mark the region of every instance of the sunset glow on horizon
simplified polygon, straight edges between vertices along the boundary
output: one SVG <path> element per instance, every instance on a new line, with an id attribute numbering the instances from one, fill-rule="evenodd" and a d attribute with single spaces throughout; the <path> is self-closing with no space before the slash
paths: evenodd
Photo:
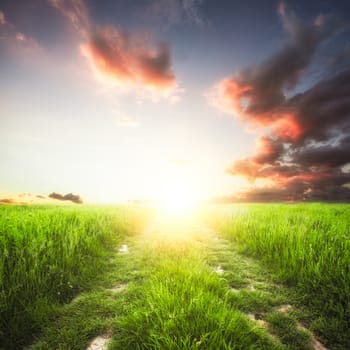
<path id="1" fill-rule="evenodd" d="M 0 0 L 0 165 L 0 203 L 71 201 L 71 194 L 80 196 L 85 203 L 114 203 L 138 200 L 159 201 L 170 210 L 181 211 L 209 198 L 223 198 L 228 201 L 251 201 L 350 200 L 350 96 L 350 35 L 344 14 L 350 12 L 349 4 L 344 1 L 257 1 L 242 2 L 201 0 L 100 1 L 90 0 Z"/>

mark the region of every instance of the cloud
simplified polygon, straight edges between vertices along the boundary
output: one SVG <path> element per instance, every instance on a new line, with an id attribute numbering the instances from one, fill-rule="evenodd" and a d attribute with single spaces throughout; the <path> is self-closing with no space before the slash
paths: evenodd
<path id="1" fill-rule="evenodd" d="M 19 196 L 17 197 L 24 198 L 29 198 L 33 196 L 29 193 L 21 193 L 17 195 Z"/>
<path id="2" fill-rule="evenodd" d="M 348 42 L 342 50 L 328 60 L 328 64 L 330 71 L 334 72 L 335 73 L 340 72 L 348 68 L 350 68 L 350 42 Z"/>
<path id="3" fill-rule="evenodd" d="M 85 4 L 82 0 L 48 0 L 49 4 L 60 11 L 70 22 L 77 31 L 85 38 L 88 34 L 88 30 L 90 27 L 90 21 L 89 17 L 88 10 Z"/>
<path id="4" fill-rule="evenodd" d="M 6 22 L 4 13 L 1 11 L 0 12 L 0 25 L 4 25 Z"/>
<path id="5" fill-rule="evenodd" d="M 0 199 L 0 204 L 14 204 L 16 203 L 14 199 L 10 198 L 2 198 L 4 199 Z"/>
<path id="6" fill-rule="evenodd" d="M 48 195 L 49 198 L 55 199 L 63 201 L 71 201 L 78 204 L 82 204 L 83 202 L 82 198 L 78 195 L 75 195 L 71 193 L 69 193 L 65 195 L 62 195 L 54 192 Z"/>
<path id="7" fill-rule="evenodd" d="M 283 4 L 283 11 L 279 10 L 284 27 L 289 34 L 289 38 L 285 46 L 278 52 L 257 66 L 248 68 L 241 70 L 233 77 L 223 79 L 216 87 L 218 101 L 218 105 L 223 104 L 233 112 L 241 116 L 245 122 L 249 122 L 258 127 L 267 126 L 274 126 L 275 123 L 282 119 L 287 121 L 285 126 L 277 126 L 282 132 L 291 124 L 293 124 L 293 116 L 284 115 L 281 119 L 281 110 L 275 110 L 280 107 L 286 102 L 285 91 L 294 88 L 298 82 L 303 72 L 309 64 L 319 44 L 327 38 L 339 28 L 338 23 L 332 21 L 321 26 L 299 20 L 296 16 L 287 14 Z"/>
<path id="8" fill-rule="evenodd" d="M 89 42 L 81 46 L 81 50 L 95 71 L 106 77 L 114 79 L 118 82 L 134 85 L 140 85 L 160 89 L 173 88 L 176 84 L 176 80 L 171 68 L 171 63 L 170 50 L 168 45 L 164 43 L 160 43 L 155 46 L 150 45 L 146 40 L 118 30 L 113 27 L 106 27 L 97 30 L 90 38 Z"/>
<path id="9" fill-rule="evenodd" d="M 42 199 L 46 199 L 47 197 L 43 195 L 36 195 L 36 198 Z"/>
<path id="10" fill-rule="evenodd" d="M 203 2 L 202 0 L 182 0 L 183 9 L 186 14 L 187 18 L 196 23 L 199 24 L 203 23 L 203 20 L 200 14 L 200 13 L 199 9 Z"/>
<path id="11" fill-rule="evenodd" d="M 277 159 L 279 158 L 283 151 L 283 144 L 277 140 L 266 136 L 262 136 L 257 139 L 256 144 L 257 150 L 258 148 L 258 153 L 255 155 L 253 159 L 255 163 L 260 164 L 268 163 L 272 163 Z"/>
<path id="12" fill-rule="evenodd" d="M 8 193 L 6 194 L 2 194 L 2 198 L 0 198 L 0 204 L 6 204 L 23 205 L 43 203 L 47 204 L 49 203 L 48 198 L 42 195 L 34 195 L 30 193 L 22 193 L 16 194 L 12 193 Z"/>
<path id="13" fill-rule="evenodd" d="M 227 170 L 229 174 L 243 176 L 253 181 L 261 179 L 267 181 L 269 192 L 253 189 L 251 194 L 246 193 L 246 198 L 266 198 L 272 189 L 271 198 L 277 198 L 276 191 L 282 198 L 342 200 L 350 198 L 350 191 L 344 186 L 350 182 L 350 174 L 343 171 L 342 167 L 350 162 L 350 101 L 349 97 L 350 85 L 350 66 L 343 66 L 343 60 L 339 60 L 343 69 L 332 69 L 327 76 L 306 90 L 288 97 L 286 92 L 292 92 L 310 65 L 319 45 L 325 40 L 332 37 L 341 26 L 341 22 L 330 17 L 319 15 L 313 21 L 305 22 L 289 12 L 283 2 L 277 8 L 284 28 L 288 34 L 288 40 L 282 49 L 260 64 L 239 71 L 232 77 L 226 78 L 217 84 L 212 97 L 216 106 L 239 117 L 241 122 L 252 127 L 260 134 L 257 139 L 255 155 L 235 161 Z"/>
<path id="14" fill-rule="evenodd" d="M 157 21 L 161 21 L 164 25 L 165 29 L 167 29 L 175 25 L 184 23 L 184 22 L 197 24 L 199 25 L 203 23 L 203 19 L 201 13 L 200 8 L 203 2 L 202 0 L 154 0 L 150 2 L 145 11 L 148 17 L 153 18 Z"/>
<path id="15" fill-rule="evenodd" d="M 170 46 L 166 43 L 153 41 L 150 36 L 143 33 L 129 33 L 128 31 L 112 26 L 97 26 L 89 15 L 88 10 L 85 4 L 82 0 L 49 0 L 50 4 L 61 12 L 66 17 L 81 36 L 83 42 L 80 46 L 81 51 L 89 63 L 96 77 L 100 80 L 107 79 L 123 87 L 138 89 L 143 89 L 162 92 L 175 90 L 177 86 L 176 78 L 172 70 L 171 53 Z"/>
<path id="16" fill-rule="evenodd" d="M 7 52 L 11 53 L 15 57 L 19 59 L 28 58 L 33 56 L 33 54 L 41 53 L 43 51 L 41 47 L 36 40 L 18 30 L 16 26 L 8 20 L 6 18 L 4 12 L 0 11 L 0 45 L 3 45 Z"/>
<path id="17" fill-rule="evenodd" d="M 316 166 L 326 168 L 336 168 L 344 166 L 350 162 L 350 136 L 347 136 L 339 141 L 336 145 L 327 145 L 316 147 L 305 147 L 297 149 L 292 156 L 292 163 L 299 164 L 304 167 Z"/>

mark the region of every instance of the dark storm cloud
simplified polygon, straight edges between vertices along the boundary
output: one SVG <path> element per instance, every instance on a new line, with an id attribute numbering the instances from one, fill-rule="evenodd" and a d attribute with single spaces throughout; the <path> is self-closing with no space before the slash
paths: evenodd
<path id="1" fill-rule="evenodd" d="M 223 102 L 230 107 L 231 112 L 239 116 L 243 122 L 253 126 L 257 129 L 261 128 L 265 134 L 257 139 L 255 155 L 234 162 L 227 171 L 231 174 L 244 176 L 251 180 L 260 179 L 268 180 L 276 199 L 276 191 L 284 198 L 324 200 L 343 200 L 350 199 L 350 192 L 344 185 L 350 182 L 350 174 L 343 171 L 342 167 L 350 162 L 350 66 L 344 64 L 344 59 L 333 60 L 333 66 L 327 77 L 303 92 L 288 98 L 285 93 L 288 89 L 295 88 L 309 65 L 320 43 L 334 34 L 341 26 L 341 22 L 329 17 L 320 15 L 310 22 L 302 21 L 293 14 L 289 14 L 282 2 L 278 8 L 283 25 L 289 36 L 286 45 L 278 52 L 259 65 L 239 71 L 234 77 L 225 79 L 218 84 L 217 89 L 219 105 Z M 251 194 L 246 193 L 246 197 L 260 199 L 266 197 L 268 192 L 254 190 Z M 334 64 L 338 64 L 338 68 L 334 69 Z"/>
<path id="2" fill-rule="evenodd" d="M 348 42 L 344 47 L 343 49 L 328 60 L 328 64 L 330 71 L 335 72 L 337 72 L 350 68 L 350 42 Z"/>
<path id="3" fill-rule="evenodd" d="M 309 139 L 320 141 L 327 140 L 341 131 L 349 131 L 350 123 L 349 117 L 350 107 L 349 90 L 350 92 L 350 68 L 343 71 L 332 77 L 317 84 L 313 87 L 305 92 L 297 95 L 289 100 L 283 108 L 288 113 L 292 113 L 301 130 L 300 137 L 302 140 Z"/>
<path id="4" fill-rule="evenodd" d="M 92 19 L 89 15 L 88 10 L 85 4 L 82 0 L 49 0 L 49 3 L 60 11 L 71 23 L 80 34 L 84 41 L 80 48 L 95 72 L 107 78 L 111 78 L 121 84 L 128 84 L 145 86 L 161 90 L 173 88 L 176 84 L 176 78 L 172 71 L 171 52 L 168 44 L 164 43 L 156 43 L 148 36 L 142 33 L 130 33 L 126 30 L 109 26 L 99 27 L 94 24 Z"/>
<path id="5" fill-rule="evenodd" d="M 287 201 L 292 200 L 292 199 L 289 193 L 288 193 L 283 189 L 265 189 L 261 188 L 259 189 L 254 189 L 248 192 L 244 193 L 241 194 L 239 200 L 245 202 L 272 202 Z"/>
<path id="6" fill-rule="evenodd" d="M 266 136 L 262 136 L 257 139 L 256 144 L 257 151 L 254 156 L 236 161 L 227 171 L 229 173 L 233 175 L 241 175 L 253 179 L 259 176 L 264 165 L 275 164 L 276 160 L 282 155 L 284 149 L 283 147 L 283 143 Z"/>
<path id="7" fill-rule="evenodd" d="M 253 161 L 258 164 L 271 163 L 273 163 L 275 160 L 279 158 L 282 153 L 284 149 L 283 147 L 283 143 L 278 140 L 265 136 L 262 136 L 257 139 L 257 147 L 258 151 L 256 155 L 254 156 Z"/>
<path id="8" fill-rule="evenodd" d="M 343 166 L 350 162 L 350 135 L 340 141 L 337 145 L 328 145 L 316 147 L 307 147 L 303 149 L 299 149 L 294 153 L 292 158 L 292 162 L 299 164 L 305 167 L 309 166 L 314 166 L 330 168 L 334 168 Z"/>
<path id="9" fill-rule="evenodd" d="M 319 44 L 333 33 L 339 28 L 340 24 L 333 20 L 327 22 L 325 18 L 321 23 L 316 21 L 310 22 L 302 21 L 292 14 L 287 14 L 286 10 L 280 11 L 280 13 L 284 27 L 288 33 L 289 37 L 287 42 L 282 49 L 259 65 L 254 67 L 251 67 L 238 71 L 234 77 L 225 79 L 219 84 L 220 96 L 230 104 L 234 112 L 239 113 L 245 121 L 249 121 L 259 126 L 270 125 L 280 118 L 279 112 L 274 110 L 280 107 L 286 100 L 284 90 L 294 88 L 299 80 L 303 72 L 310 62 Z"/>
<path id="10" fill-rule="evenodd" d="M 350 201 L 350 189 L 344 185 L 350 183 L 350 174 L 345 173 L 338 169 L 316 172 L 303 173 L 298 167 L 290 167 L 276 166 L 266 170 L 266 174 L 259 175 L 274 176 L 278 186 L 259 188 L 255 187 L 249 190 L 237 194 L 233 196 L 214 199 L 218 202 L 263 202 L 286 201 Z"/>
<path id="11" fill-rule="evenodd" d="M 78 204 L 82 204 L 83 202 L 82 198 L 78 195 L 75 195 L 71 193 L 69 193 L 65 195 L 62 195 L 54 192 L 48 195 L 49 198 L 55 199 L 63 201 L 71 201 Z"/>
<path id="12" fill-rule="evenodd" d="M 313 200 L 342 201 L 350 201 L 350 190 L 343 186 L 350 182 L 350 173 L 344 173 L 339 169 L 325 169 L 318 172 L 315 171 L 313 177 L 311 172 L 302 177 L 297 177 L 289 179 L 284 187 L 288 195 L 293 195 L 295 200 Z"/>
<path id="13" fill-rule="evenodd" d="M 210 202 L 215 203 L 227 203 L 244 202 L 248 203 L 253 202 L 273 202 L 288 201 L 288 197 L 286 195 L 284 190 L 278 189 L 258 189 L 256 188 L 249 191 L 240 193 L 233 195 L 229 196 L 217 197 L 211 199 Z"/>

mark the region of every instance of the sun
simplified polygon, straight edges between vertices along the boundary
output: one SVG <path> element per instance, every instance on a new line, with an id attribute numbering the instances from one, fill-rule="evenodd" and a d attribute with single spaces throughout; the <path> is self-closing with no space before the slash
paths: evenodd
<path id="1" fill-rule="evenodd" d="M 177 184 L 179 185 L 174 185 L 167 189 L 163 191 L 161 195 L 160 202 L 163 210 L 170 214 L 184 214 L 189 212 L 193 210 L 198 202 L 198 199 L 193 191 L 189 187 L 184 184 Z"/>
<path id="2" fill-rule="evenodd" d="M 157 197 L 162 209 L 166 214 L 177 215 L 181 215 L 186 214 L 194 210 L 200 199 L 198 194 L 198 190 L 194 181 L 194 179 L 188 171 L 182 167 L 172 167 L 171 171 L 167 171 L 158 185 L 157 192 Z"/>

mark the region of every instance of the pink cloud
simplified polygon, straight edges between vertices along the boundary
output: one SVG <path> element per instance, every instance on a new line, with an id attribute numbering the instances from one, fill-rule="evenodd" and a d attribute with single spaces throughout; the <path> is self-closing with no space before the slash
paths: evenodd
<path id="1" fill-rule="evenodd" d="M 125 83 L 140 84 L 149 87 L 153 87 L 161 89 L 173 87 L 176 83 L 175 77 L 171 70 L 171 64 L 170 51 L 168 45 L 164 44 L 159 44 L 156 46 L 149 45 L 146 41 L 140 42 L 137 37 L 124 32 L 119 31 L 113 27 L 106 27 L 97 31 L 90 39 L 88 43 L 81 46 L 81 50 L 94 69 L 106 77 L 114 79 L 121 83 Z"/>
<path id="2" fill-rule="evenodd" d="M 284 2 L 280 2 L 278 5 L 277 10 L 278 14 L 283 17 L 284 16 L 286 15 L 286 7 Z"/>
<path id="3" fill-rule="evenodd" d="M 1 11 L 0 12 L 0 25 L 4 25 L 6 22 L 4 13 Z"/>
<path id="4" fill-rule="evenodd" d="M 121 85 L 124 85 L 162 91 L 168 91 L 176 88 L 177 85 L 175 76 L 172 70 L 171 52 L 168 44 L 160 42 L 156 43 L 143 33 L 130 33 L 124 30 L 110 26 L 99 27 L 95 25 L 89 15 L 86 5 L 80 0 L 49 0 L 49 3 L 60 11 L 71 23 L 80 34 L 84 42 L 80 45 L 81 51 L 86 58 L 94 72 L 98 75 L 116 82 Z"/>

